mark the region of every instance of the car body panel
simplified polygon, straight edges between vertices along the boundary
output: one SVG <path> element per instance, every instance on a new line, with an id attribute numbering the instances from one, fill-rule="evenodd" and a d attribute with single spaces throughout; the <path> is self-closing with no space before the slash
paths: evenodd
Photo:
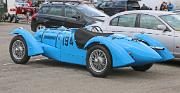
<path id="1" fill-rule="evenodd" d="M 111 52 L 113 62 L 112 66 L 113 64 L 113 67 L 125 66 L 131 64 L 135 62 L 134 58 L 133 60 L 131 56 L 129 56 L 128 52 L 123 49 L 122 47 L 115 43 L 108 43 L 111 42 L 110 38 L 105 39 L 101 39 L 104 37 L 99 36 L 94 38 L 93 38 L 89 40 L 86 44 L 84 48 L 85 49 L 89 46 L 94 43 L 97 43 L 107 46 L 110 52 Z"/>
<path id="2" fill-rule="evenodd" d="M 180 58 L 180 41 L 179 43 L 180 37 L 180 31 L 174 31 L 174 53 L 176 57 Z"/>
<path id="3" fill-rule="evenodd" d="M 156 50 L 156 51 L 162 58 L 161 62 L 162 61 L 169 60 L 173 58 L 174 58 L 174 56 L 168 53 L 170 53 L 170 52 L 163 44 L 152 38 L 147 35 L 143 34 L 139 34 L 135 35 L 135 37 L 144 41 L 151 46 L 155 46 L 164 47 L 164 50 L 162 54 L 162 51 Z"/>
<path id="4" fill-rule="evenodd" d="M 17 29 L 12 32 L 13 33 L 11 34 L 20 35 L 24 38 L 26 43 L 27 43 L 28 49 L 28 56 L 39 55 L 43 55 L 43 56 L 57 60 L 61 62 L 65 62 L 82 65 L 86 65 L 86 58 L 87 52 L 89 45 L 95 46 L 91 44 L 93 43 L 97 43 L 106 47 L 110 52 L 112 59 L 112 66 L 115 67 L 122 67 L 127 66 L 142 65 L 151 63 L 164 61 L 168 60 L 173 59 L 173 58 L 172 54 L 168 51 L 162 50 L 158 50 L 161 52 L 158 52 L 149 46 L 140 41 L 136 40 L 133 39 L 133 38 L 118 34 L 112 34 L 96 33 L 90 32 L 87 30 L 81 30 L 85 32 L 83 33 L 88 33 L 90 36 L 83 37 L 82 39 L 77 39 L 78 34 L 79 32 L 81 36 L 80 29 L 74 29 L 76 28 L 68 29 L 63 27 L 59 28 L 45 28 L 41 29 L 34 34 L 34 37 L 27 31 L 23 29 Z M 77 42 L 78 41 L 82 42 L 80 41 L 84 38 L 84 39 L 88 38 L 84 45 L 83 48 L 80 48 Z M 154 43 L 155 47 L 160 47 L 164 48 L 164 46 L 160 44 L 155 44 Z M 140 39 L 146 39 L 149 37 L 143 36 L 144 37 Z M 151 39 L 153 43 L 156 40 Z"/>
<path id="5" fill-rule="evenodd" d="M 23 29 L 16 29 L 12 32 L 10 33 L 17 36 L 18 35 L 19 35 L 23 37 L 26 42 L 28 49 L 28 56 L 33 56 L 41 54 L 44 52 L 42 47 L 41 44 L 42 43 L 37 42 L 37 41 L 31 34 L 31 33 Z"/>

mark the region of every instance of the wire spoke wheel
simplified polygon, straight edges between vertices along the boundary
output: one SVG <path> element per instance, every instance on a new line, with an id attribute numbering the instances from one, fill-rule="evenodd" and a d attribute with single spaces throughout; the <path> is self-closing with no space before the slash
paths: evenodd
<path id="1" fill-rule="evenodd" d="M 15 58 L 19 60 L 20 60 L 24 57 L 25 53 L 25 46 L 23 42 L 19 40 L 17 40 L 13 43 L 12 48 L 12 53 L 14 57 Z"/>
<path id="2" fill-rule="evenodd" d="M 92 75 L 96 77 L 106 77 L 109 73 L 110 72 L 112 67 L 111 54 L 109 52 L 107 48 L 101 45 L 95 45 L 91 47 L 88 50 L 87 56 L 86 59 L 87 68 Z"/>
<path id="3" fill-rule="evenodd" d="M 105 71 L 103 70 L 106 68 L 107 64 L 107 59 L 105 54 L 102 50 L 96 49 L 98 50 L 94 50 L 91 54 L 89 59 L 90 65 L 94 71 L 99 72 Z"/>
<path id="4" fill-rule="evenodd" d="M 9 48 L 10 55 L 13 61 L 18 64 L 23 64 L 27 63 L 30 58 L 28 55 L 28 51 L 26 43 L 23 37 L 19 36 L 15 36 L 11 41 Z"/>

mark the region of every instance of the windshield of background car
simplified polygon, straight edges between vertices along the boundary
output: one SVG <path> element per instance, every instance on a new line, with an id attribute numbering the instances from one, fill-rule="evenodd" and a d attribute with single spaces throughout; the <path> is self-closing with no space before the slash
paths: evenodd
<path id="1" fill-rule="evenodd" d="M 114 2 L 113 7 L 126 7 L 127 5 L 127 1 L 120 1 L 118 2 Z"/>
<path id="2" fill-rule="evenodd" d="M 180 31 L 180 15 L 174 14 L 172 15 L 166 15 L 160 16 L 163 20 L 169 24 L 174 30 Z"/>
<path id="3" fill-rule="evenodd" d="M 109 16 L 104 13 L 100 11 L 95 8 L 91 7 L 87 5 L 81 5 L 77 6 L 77 9 L 87 16 L 92 17 L 104 17 Z"/>

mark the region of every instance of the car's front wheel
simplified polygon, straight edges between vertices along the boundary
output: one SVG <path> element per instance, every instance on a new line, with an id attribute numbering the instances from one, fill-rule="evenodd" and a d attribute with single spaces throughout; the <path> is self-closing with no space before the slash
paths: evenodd
<path id="1" fill-rule="evenodd" d="M 153 65 L 152 63 L 150 64 L 142 65 L 136 66 L 132 66 L 132 68 L 136 71 L 146 71 L 150 69 Z"/>
<path id="2" fill-rule="evenodd" d="M 87 68 L 92 75 L 96 77 L 106 77 L 110 71 L 112 67 L 111 55 L 110 54 L 108 50 L 103 46 L 99 45 L 96 45 L 88 49 L 88 51 L 86 59 L 87 64 Z"/>
<path id="3" fill-rule="evenodd" d="M 24 39 L 22 38 L 24 37 L 19 36 L 15 36 L 11 41 L 9 48 L 9 52 L 12 60 L 17 64 L 26 64 L 30 58 L 28 55 L 28 51 L 26 43 Z"/>

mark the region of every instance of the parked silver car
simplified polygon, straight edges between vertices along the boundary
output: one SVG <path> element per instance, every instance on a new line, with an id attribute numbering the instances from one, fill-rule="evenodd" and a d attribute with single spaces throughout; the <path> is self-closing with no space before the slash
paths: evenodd
<path id="1" fill-rule="evenodd" d="M 162 11 L 158 11 L 148 10 L 150 11 L 144 10 L 139 10 L 135 11 L 129 11 L 123 12 L 116 14 L 110 18 L 105 20 L 104 22 L 100 22 L 92 25 L 97 26 L 98 26 L 105 32 L 109 33 L 109 32 L 125 34 L 126 35 L 132 36 L 133 34 L 142 33 L 146 34 L 160 41 L 166 45 L 171 52 L 177 57 L 180 57 L 180 15 L 179 15 L 175 13 Z"/>

